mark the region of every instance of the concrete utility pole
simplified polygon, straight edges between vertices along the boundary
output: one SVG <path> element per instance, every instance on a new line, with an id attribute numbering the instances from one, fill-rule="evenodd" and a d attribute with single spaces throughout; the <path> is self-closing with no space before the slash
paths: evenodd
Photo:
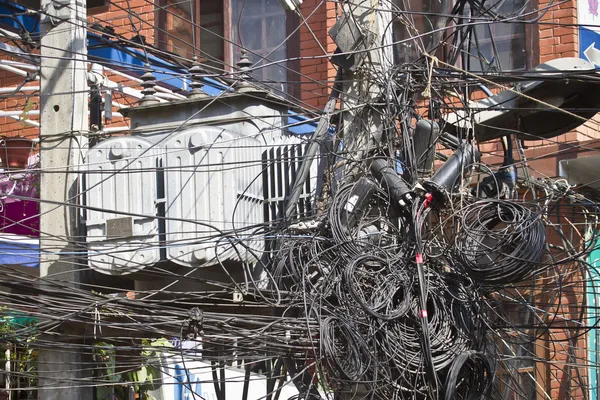
<path id="1" fill-rule="evenodd" d="M 342 3 L 343 16 L 340 20 L 342 25 L 335 40 L 342 52 L 347 53 L 350 47 L 357 51 L 352 58 L 353 65 L 345 71 L 343 93 L 343 109 L 344 147 L 347 152 L 347 157 L 356 162 L 346 163 L 344 180 L 354 178 L 364 170 L 363 159 L 382 139 L 384 124 L 381 114 L 370 106 L 373 101 L 380 100 L 383 90 L 379 83 L 384 81 L 384 73 L 389 72 L 393 66 L 392 31 L 392 0 L 351 0 Z M 368 398 L 370 391 L 363 383 L 355 383 L 348 386 L 347 391 L 338 395 L 335 400 L 349 400 L 357 398 Z"/>
<path id="2" fill-rule="evenodd" d="M 357 51 L 353 59 L 354 65 L 344 76 L 345 85 L 343 90 L 344 108 L 343 118 L 344 126 L 344 146 L 350 157 L 357 161 L 362 160 L 367 152 L 375 146 L 381 139 L 383 131 L 382 115 L 369 106 L 375 100 L 381 100 L 382 88 L 378 83 L 386 80 L 384 73 L 389 72 L 394 65 L 392 43 L 392 12 L 393 8 L 392 0 L 351 0 L 342 4 L 343 16 L 353 28 L 347 30 L 346 37 L 352 37 L 352 47 Z M 352 176 L 356 171 L 358 165 L 354 163 L 348 163 L 347 174 Z"/>
<path id="3" fill-rule="evenodd" d="M 40 136 L 41 182 L 40 195 L 41 207 L 40 230 L 40 275 L 43 289 L 65 291 L 70 287 L 77 287 L 82 280 L 82 268 L 74 254 L 82 249 L 76 243 L 82 241 L 79 223 L 79 209 L 69 204 L 78 204 L 78 166 L 83 162 L 83 152 L 88 143 L 82 132 L 87 129 L 87 91 L 86 2 L 81 0 L 41 0 L 41 45 Z M 90 366 L 83 365 L 83 356 L 76 341 L 72 346 L 46 346 L 39 352 L 39 399 L 44 400 L 72 400 L 93 399 L 92 388 L 83 388 L 90 383 L 82 380 Z M 65 336 L 69 335 L 69 327 L 61 327 L 42 338 L 51 342 L 54 334 Z"/>

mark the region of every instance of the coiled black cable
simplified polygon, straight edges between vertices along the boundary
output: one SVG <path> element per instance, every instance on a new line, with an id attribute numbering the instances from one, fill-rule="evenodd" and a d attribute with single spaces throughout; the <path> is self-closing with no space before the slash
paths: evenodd
<path id="1" fill-rule="evenodd" d="M 392 320 L 402 317 L 408 312 L 411 302 L 411 279 L 405 270 L 398 268 L 393 268 L 390 264 L 390 260 L 371 254 L 366 254 L 355 258 L 349 263 L 344 272 L 343 281 L 350 295 L 369 315 L 382 320 Z"/>
<path id="2" fill-rule="evenodd" d="M 490 362 L 488 355 L 475 351 L 470 350 L 458 355 L 453 361 L 446 379 L 444 400 L 462 399 L 469 400 L 488 399 L 491 391 L 494 374 L 494 369 Z"/>
<path id="3" fill-rule="evenodd" d="M 513 283 L 522 281 L 531 276 L 540 261 L 546 245 L 546 234 L 540 211 L 532 207 L 527 207 L 523 204 L 511 201 L 505 201 L 494 199 L 480 200 L 462 209 L 461 222 L 461 227 L 456 236 L 454 250 L 458 261 L 468 274 L 478 281 L 487 285 L 497 285 Z"/>
<path id="4" fill-rule="evenodd" d="M 350 381 L 361 381 L 371 364 L 371 355 L 367 344 L 360 333 L 358 332 L 345 321 L 339 318 L 331 316 L 324 319 L 321 325 L 321 344 L 323 351 L 323 355 L 339 379 Z"/>

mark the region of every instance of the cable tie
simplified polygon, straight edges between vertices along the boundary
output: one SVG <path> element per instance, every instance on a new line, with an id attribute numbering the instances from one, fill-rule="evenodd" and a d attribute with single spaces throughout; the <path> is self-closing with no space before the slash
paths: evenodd
<path id="1" fill-rule="evenodd" d="M 419 253 L 417 253 L 415 257 L 416 258 L 416 262 L 419 264 L 423 264 L 423 258 L 421 254 Z"/>
<path id="2" fill-rule="evenodd" d="M 420 310 L 420 315 L 422 318 L 426 318 L 428 317 L 428 313 L 427 310 Z"/>

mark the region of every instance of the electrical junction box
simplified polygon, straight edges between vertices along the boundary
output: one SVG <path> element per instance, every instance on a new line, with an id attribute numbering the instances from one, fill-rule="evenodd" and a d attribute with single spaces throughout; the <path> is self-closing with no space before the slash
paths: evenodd
<path id="1" fill-rule="evenodd" d="M 270 97 L 265 91 L 248 94 L 226 93 L 216 101 L 211 97 L 140 106 L 123 111 L 132 120 L 130 136 L 116 137 L 101 142 L 91 149 L 86 160 L 85 199 L 88 210 L 85 216 L 90 268 L 109 275 L 126 275 L 160 262 L 168 262 L 187 267 L 204 267 L 222 263 L 256 262 L 263 254 L 265 228 L 281 217 L 286 198 L 305 151 L 307 143 L 287 132 L 289 105 L 280 99 Z M 299 215 L 310 215 L 314 209 L 318 162 L 314 162 L 298 206 Z"/>

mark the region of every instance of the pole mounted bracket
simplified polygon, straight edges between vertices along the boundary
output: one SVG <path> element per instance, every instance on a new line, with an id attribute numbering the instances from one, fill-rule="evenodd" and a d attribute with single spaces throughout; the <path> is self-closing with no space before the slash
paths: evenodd
<path id="1" fill-rule="evenodd" d="M 50 20 L 53 25 L 57 25 L 69 19 L 73 11 L 70 8 L 71 4 L 71 0 L 53 0 L 44 7 L 44 12 Z"/>
<path id="2" fill-rule="evenodd" d="M 337 45 L 337 49 L 332 57 L 331 62 L 343 68 L 353 71 L 363 64 L 367 56 L 367 50 L 372 46 L 375 41 L 375 34 L 357 22 L 355 17 L 345 11 L 340 19 L 337 20 L 334 26 L 327 32 Z"/>

